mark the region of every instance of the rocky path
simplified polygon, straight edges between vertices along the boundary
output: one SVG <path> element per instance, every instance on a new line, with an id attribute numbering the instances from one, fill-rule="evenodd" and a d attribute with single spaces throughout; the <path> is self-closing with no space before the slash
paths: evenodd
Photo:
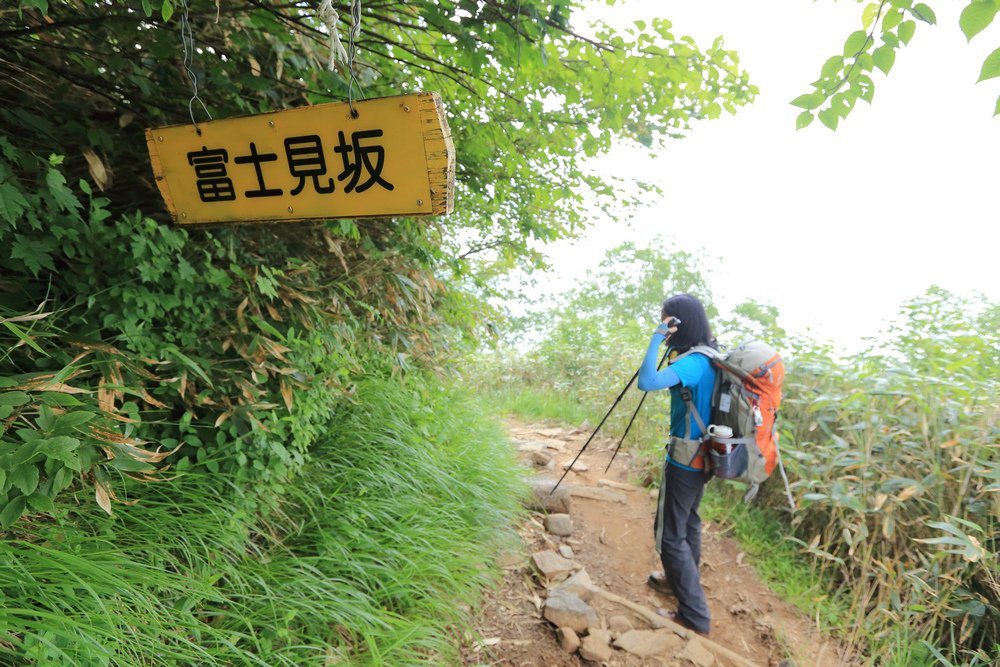
<path id="1" fill-rule="evenodd" d="M 674 609 L 677 601 L 646 586 L 648 572 L 660 567 L 653 545 L 651 526 L 655 510 L 655 491 L 629 483 L 644 473 L 626 452 L 620 452 L 609 473 L 604 473 L 614 442 L 596 438 L 554 495 L 547 493 L 590 434 L 584 431 L 508 422 L 508 432 L 526 467 L 535 491 L 535 508 L 520 529 L 522 548 L 503 556 L 505 576 L 501 589 L 487 602 L 479 623 L 479 637 L 467 643 L 463 653 L 465 666 L 506 665 L 520 667 L 552 667 L 590 665 L 630 666 L 767 667 L 836 667 L 852 664 L 835 642 L 818 634 L 814 623 L 791 605 L 780 600 L 758 577 L 735 542 L 710 523 L 704 529 L 701 575 L 713 618 L 710 638 L 702 638 L 654 613 L 657 608 Z"/>

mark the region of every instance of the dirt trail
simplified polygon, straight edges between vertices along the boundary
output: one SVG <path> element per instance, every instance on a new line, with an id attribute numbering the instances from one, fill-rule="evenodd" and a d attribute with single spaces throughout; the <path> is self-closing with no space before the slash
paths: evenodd
<path id="1" fill-rule="evenodd" d="M 643 474 L 627 452 L 620 452 L 609 473 L 604 473 L 615 441 L 597 438 L 579 460 L 587 470 L 570 472 L 563 483 L 579 488 L 571 499 L 572 535 L 562 538 L 546 532 L 543 513 L 533 513 L 520 529 L 524 551 L 504 556 L 505 579 L 500 590 L 487 603 L 478 624 L 480 639 L 464 649 L 464 665 L 507 665 L 519 667 L 554 667 L 589 665 L 734 667 L 741 661 L 723 655 L 727 649 L 747 663 L 760 666 L 837 667 L 850 664 L 835 641 L 820 635 L 812 621 L 793 606 L 779 599 L 758 577 L 737 543 L 708 522 L 704 528 L 701 574 L 712 617 L 711 641 L 724 648 L 706 653 L 688 639 L 663 630 L 671 645 L 645 658 L 615 647 L 607 660 L 589 661 L 561 647 L 555 626 L 543 617 L 545 602 L 555 583 L 546 584 L 531 559 L 535 552 L 571 548 L 570 560 L 587 571 L 594 585 L 647 610 L 674 609 L 677 601 L 646 586 L 649 571 L 661 568 L 653 544 L 651 525 L 655 510 L 655 498 L 648 489 L 627 483 Z M 588 432 L 512 422 L 506 427 L 525 464 L 535 468 L 535 478 L 557 479 L 588 437 Z M 628 625 L 637 630 L 652 630 L 649 620 L 623 604 L 597 596 L 587 603 L 597 612 L 599 626 L 611 630 L 612 639 L 625 633 Z M 612 499 L 586 498 L 595 488 Z M 547 456 L 553 458 L 547 469 L 543 464 Z"/>

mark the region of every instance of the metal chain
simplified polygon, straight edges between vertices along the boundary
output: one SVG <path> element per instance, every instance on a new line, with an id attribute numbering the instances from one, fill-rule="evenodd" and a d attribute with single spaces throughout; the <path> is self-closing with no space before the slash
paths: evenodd
<path id="1" fill-rule="evenodd" d="M 349 33 L 348 58 L 348 68 L 350 77 L 348 89 L 348 99 L 351 117 L 356 119 L 359 115 L 353 104 L 354 100 L 353 93 L 355 85 L 357 86 L 359 94 L 363 97 L 361 86 L 357 79 L 355 72 L 355 61 L 357 49 L 357 40 L 360 36 L 361 6 L 360 0 L 352 0 L 350 9 L 351 13 L 351 27 Z"/>
<path id="2" fill-rule="evenodd" d="M 192 123 L 196 127 L 196 131 L 200 136 L 201 132 L 194 117 L 193 106 L 195 99 L 199 102 L 209 120 L 213 120 L 210 112 L 198 93 L 198 86 L 197 77 L 193 69 L 194 45 L 193 36 L 189 19 L 187 0 L 182 0 L 181 35 L 184 55 L 183 66 L 191 83 L 192 95 L 188 104 L 189 113 Z"/>

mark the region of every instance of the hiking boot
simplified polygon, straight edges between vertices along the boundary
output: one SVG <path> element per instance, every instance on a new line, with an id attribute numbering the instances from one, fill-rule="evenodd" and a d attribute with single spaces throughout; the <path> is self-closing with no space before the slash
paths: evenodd
<path id="1" fill-rule="evenodd" d="M 668 619 L 697 634 L 704 637 L 709 637 L 709 631 L 701 631 L 696 628 L 676 611 L 663 608 L 656 608 L 656 614 Z"/>
<path id="2" fill-rule="evenodd" d="M 646 582 L 648 586 L 661 593 L 673 596 L 673 590 L 663 571 L 651 571 Z"/>

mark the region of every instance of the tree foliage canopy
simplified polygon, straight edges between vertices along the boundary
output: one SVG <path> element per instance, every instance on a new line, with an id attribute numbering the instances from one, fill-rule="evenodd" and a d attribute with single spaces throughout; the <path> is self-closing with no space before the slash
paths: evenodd
<path id="1" fill-rule="evenodd" d="M 861 14 L 861 28 L 851 33 L 845 41 L 842 53 L 831 56 L 822 66 L 820 76 L 812 85 L 814 90 L 792 100 L 790 104 L 803 109 L 795 121 L 798 129 L 809 126 L 817 116 L 822 124 L 835 131 L 840 121 L 848 116 L 859 99 L 871 103 L 876 88 L 870 75 L 877 69 L 887 76 L 894 65 L 898 50 L 909 44 L 916 32 L 918 24 L 937 25 L 937 17 L 930 5 L 909 0 L 857 0 L 866 4 Z M 1000 9 L 1000 0 L 971 0 L 960 13 L 959 27 L 969 41 L 989 26 Z M 1000 76 L 1000 48 L 996 48 L 983 62 L 977 83 Z M 993 116 L 1000 114 L 1000 97 L 998 97 Z"/>
<path id="2" fill-rule="evenodd" d="M 23 0 L 0 10 L 0 379 L 0 526 L 10 526 L 24 512 L 46 508 L 53 497 L 76 480 L 94 482 L 99 503 L 110 509 L 111 481 L 127 474 L 142 479 L 154 474 L 156 459 L 141 447 L 176 451 L 176 467 L 199 466 L 234 479 L 280 485 L 295 477 L 340 401 L 353 402 L 358 379 L 367 372 L 397 372 L 440 356 L 472 323 L 473 311 L 448 269 L 462 270 L 464 258 L 486 248 L 508 262 L 531 256 L 531 243 L 571 234 L 598 198 L 613 193 L 612 174 L 590 173 L 584 163 L 622 137 L 651 145 L 686 132 L 692 119 L 714 117 L 752 99 L 756 91 L 721 41 L 702 51 L 690 38 L 673 36 L 668 21 L 639 24 L 621 36 L 602 26 L 579 28 L 572 23 L 578 4 L 560 1 L 378 1 L 362 3 L 355 58 L 329 69 L 330 34 L 314 2 L 130 0 Z M 151 175 L 143 132 L 148 127 L 258 113 L 346 98 L 353 78 L 355 95 L 375 97 L 421 90 L 437 91 L 445 101 L 458 155 L 456 214 L 435 221 L 371 219 L 295 225 L 241 226 L 191 230 L 170 227 Z M 333 3 L 344 42 L 351 24 L 348 3 Z"/>
<path id="3" fill-rule="evenodd" d="M 215 2 L 191 0 L 187 11 L 174 0 L 79 2 L 24 0 L 17 9 L 3 10 L 0 40 L 6 47 L 0 70 L 7 82 L 0 90 L 4 105 L 39 143 L 63 147 L 72 175 L 83 175 L 96 158 L 108 174 L 113 206 L 158 211 L 142 147 L 142 127 L 189 122 L 190 81 L 185 72 L 180 23 L 189 18 L 194 45 L 191 67 L 202 99 L 215 118 L 254 113 L 347 98 L 351 73 L 358 77 L 364 96 L 375 97 L 425 89 L 443 94 L 458 149 L 458 214 L 440 223 L 455 255 L 491 245 L 520 255 L 530 238 L 549 240 L 575 231 L 598 195 L 612 195 L 611 174 L 587 172 L 583 163 L 623 137 L 649 145 L 685 133 L 692 119 L 715 117 L 751 100 L 756 92 L 734 54 L 719 41 L 703 51 L 690 38 L 674 36 L 666 20 L 638 24 L 624 35 L 603 26 L 577 27 L 572 24 L 578 4 L 564 1 L 388 1 L 363 3 L 353 73 L 344 61 L 328 70 L 329 38 L 314 2 Z M 339 33 L 346 45 L 351 20 L 347 3 L 333 3 L 339 11 Z M 194 103 L 195 117 L 204 120 L 201 105 Z"/>

